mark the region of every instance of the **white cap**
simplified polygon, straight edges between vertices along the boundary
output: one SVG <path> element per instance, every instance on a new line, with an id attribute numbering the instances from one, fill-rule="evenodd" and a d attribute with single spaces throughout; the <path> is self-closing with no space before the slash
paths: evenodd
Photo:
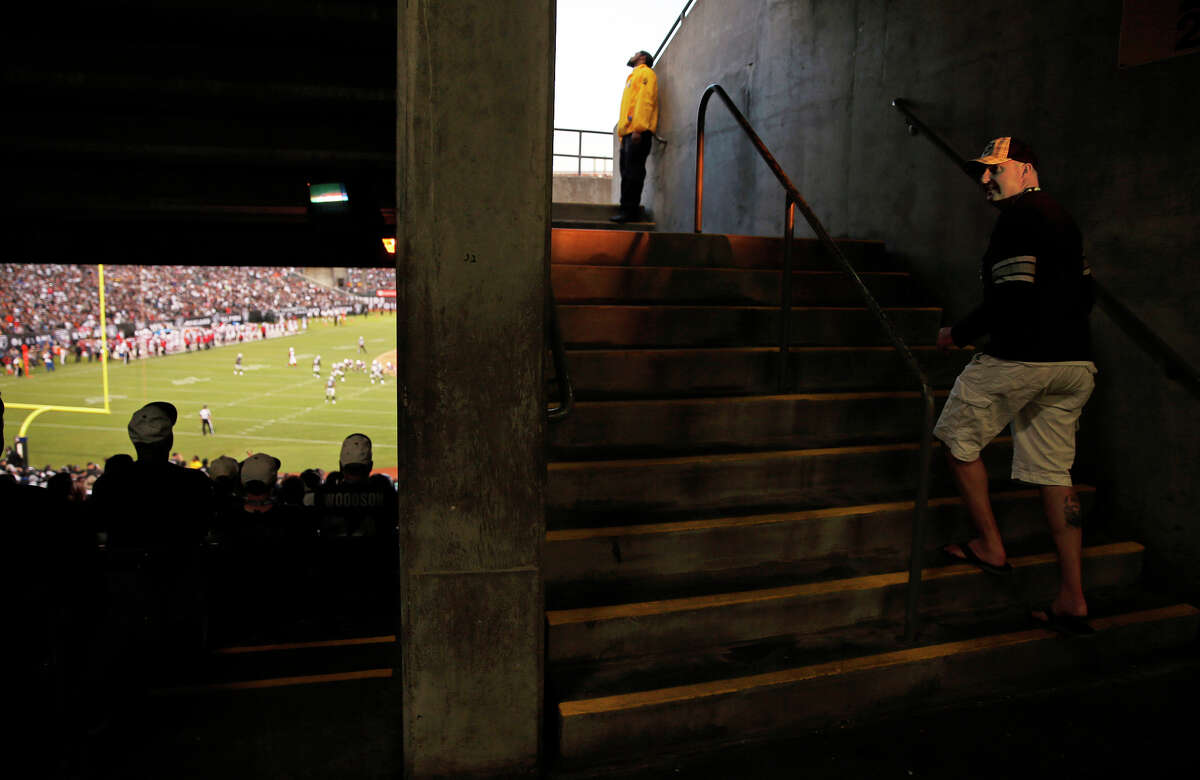
<path id="1" fill-rule="evenodd" d="M 255 480 L 263 482 L 269 486 L 274 484 L 281 464 L 280 460 L 265 453 L 257 453 L 247 458 L 241 465 L 241 481 L 243 485 Z"/>
<path id="2" fill-rule="evenodd" d="M 342 468 L 349 464 L 358 464 L 367 465 L 372 463 L 372 447 L 371 440 L 366 435 L 359 433 L 353 433 L 343 441 L 339 461 Z"/>

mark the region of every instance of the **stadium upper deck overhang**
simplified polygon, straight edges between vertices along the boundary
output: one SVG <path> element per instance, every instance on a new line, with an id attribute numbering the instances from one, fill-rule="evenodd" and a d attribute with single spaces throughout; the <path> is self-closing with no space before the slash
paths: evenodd
<path id="1" fill-rule="evenodd" d="M 0 131 L 7 154 L 4 262 L 117 262 L 150 264 L 389 265 L 386 252 L 365 252 L 352 264 L 321 249 L 307 206 L 307 182 L 320 179 L 353 180 L 380 224 L 394 224 L 395 136 L 395 1 L 364 0 L 330 3 L 313 0 L 217 0 L 170 3 L 134 0 L 86 8 L 24 8 L 13 15 L 1 72 L 8 119 Z"/>

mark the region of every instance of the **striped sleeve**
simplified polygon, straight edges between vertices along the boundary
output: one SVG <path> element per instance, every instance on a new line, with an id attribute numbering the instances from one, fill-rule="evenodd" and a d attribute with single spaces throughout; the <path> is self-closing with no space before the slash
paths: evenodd
<path id="1" fill-rule="evenodd" d="M 1020 255 L 998 261 L 992 265 L 991 272 L 992 283 L 997 285 L 1006 283 L 1019 282 L 1034 283 L 1036 278 L 1037 258 L 1030 255 Z"/>

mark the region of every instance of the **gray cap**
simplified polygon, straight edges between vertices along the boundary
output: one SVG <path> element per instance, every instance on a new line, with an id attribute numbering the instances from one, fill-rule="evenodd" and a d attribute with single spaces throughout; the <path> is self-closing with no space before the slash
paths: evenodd
<path id="1" fill-rule="evenodd" d="M 128 431 L 131 441 L 135 444 L 156 444 L 171 440 L 173 426 L 177 419 L 177 410 L 171 403 L 158 401 L 147 404 L 133 414 L 128 425 Z"/>

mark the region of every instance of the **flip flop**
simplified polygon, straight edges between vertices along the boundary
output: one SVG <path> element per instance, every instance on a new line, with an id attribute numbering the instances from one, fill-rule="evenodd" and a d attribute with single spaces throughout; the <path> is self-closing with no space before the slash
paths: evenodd
<path id="1" fill-rule="evenodd" d="M 996 566 L 980 559 L 969 546 L 969 540 L 954 543 L 963 552 L 962 556 L 952 554 L 947 548 L 951 545 L 946 545 L 941 549 L 944 555 L 957 563 L 966 563 L 974 565 L 987 573 L 998 575 L 1007 575 L 1013 572 L 1012 565 L 1006 562 L 1003 566 Z"/>
<path id="2" fill-rule="evenodd" d="M 1047 604 L 1046 606 L 1030 612 L 1030 618 L 1040 626 L 1070 636 L 1082 636 L 1094 634 L 1095 630 L 1089 624 L 1086 617 L 1082 617 L 1053 613 L 1052 604 Z M 1036 613 L 1043 613 L 1047 619 L 1038 618 Z"/>

